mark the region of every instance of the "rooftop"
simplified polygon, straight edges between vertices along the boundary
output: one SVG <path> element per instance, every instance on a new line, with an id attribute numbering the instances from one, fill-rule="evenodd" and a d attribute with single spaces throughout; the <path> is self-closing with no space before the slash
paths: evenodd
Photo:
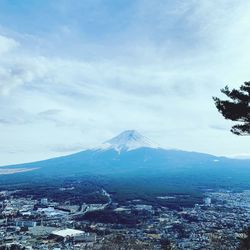
<path id="1" fill-rule="evenodd" d="M 80 235 L 85 233 L 84 231 L 72 229 L 63 229 L 65 230 L 53 231 L 52 234 L 54 235 L 62 237 L 66 237 L 68 236 L 72 237 Z"/>

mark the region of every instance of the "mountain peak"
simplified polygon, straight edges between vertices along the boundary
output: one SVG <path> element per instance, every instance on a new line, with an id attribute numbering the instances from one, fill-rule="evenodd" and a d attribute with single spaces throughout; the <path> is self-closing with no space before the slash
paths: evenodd
<path id="1" fill-rule="evenodd" d="M 135 130 L 126 130 L 115 137 L 103 143 L 101 147 L 103 149 L 114 149 L 119 152 L 123 151 L 127 151 L 134 150 L 134 149 L 146 147 L 151 148 L 158 148 L 159 146 L 154 143 L 144 136 Z"/>

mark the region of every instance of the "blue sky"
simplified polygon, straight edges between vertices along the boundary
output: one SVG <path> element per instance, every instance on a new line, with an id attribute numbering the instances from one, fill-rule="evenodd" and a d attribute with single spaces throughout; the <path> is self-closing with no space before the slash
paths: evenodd
<path id="1" fill-rule="evenodd" d="M 202 1 L 166 0 L 77 0 L 73 1 L 65 0 L 0 0 L 0 153 L 0 164 L 6 164 L 31 161 L 74 152 L 90 146 L 94 146 L 127 129 L 135 129 L 165 147 L 204 152 L 219 155 L 249 155 L 250 137 L 238 137 L 229 133 L 231 122 L 224 120 L 216 110 L 211 97 L 220 95 L 219 90 L 227 84 L 232 87 L 237 87 L 245 81 L 250 80 L 249 63 L 250 65 L 250 14 L 250 2 L 243 0 L 206 0 Z"/>

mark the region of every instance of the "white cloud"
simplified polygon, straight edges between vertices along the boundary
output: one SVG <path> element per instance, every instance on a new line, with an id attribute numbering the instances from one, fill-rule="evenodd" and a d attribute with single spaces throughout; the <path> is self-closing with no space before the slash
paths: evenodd
<path id="1" fill-rule="evenodd" d="M 0 35 L 0 55 L 3 56 L 4 56 L 5 53 L 9 52 L 14 49 L 18 47 L 19 45 L 19 43 L 13 39 L 11 38 L 10 38 Z"/>
<path id="2" fill-rule="evenodd" d="M 245 1 L 224 1 L 220 0 L 206 1 L 197 1 L 177 1 L 178 4 L 168 1 L 160 1 L 160 6 L 150 1 L 137 1 L 134 17 L 129 23 L 127 29 L 111 36 L 110 44 L 95 39 L 91 45 L 84 40 L 68 37 L 67 46 L 59 38 L 72 34 L 70 25 L 61 23 L 59 29 L 65 28 L 54 41 L 50 35 L 30 40 L 30 36 L 20 34 L 14 38 L 1 35 L 0 37 L 0 63 L 0 136 L 5 143 L 1 147 L 3 156 L 0 164 L 13 162 L 13 152 L 16 152 L 14 161 L 19 162 L 45 158 L 82 147 L 93 146 L 126 129 L 137 129 L 163 146 L 221 154 L 239 154 L 249 147 L 249 140 L 231 135 L 229 131 L 231 123 L 225 120 L 217 113 L 211 97 L 219 94 L 219 89 L 227 84 L 236 87 L 250 78 L 248 67 L 250 63 L 249 36 L 248 32 L 250 23 L 249 15 L 250 5 Z"/>

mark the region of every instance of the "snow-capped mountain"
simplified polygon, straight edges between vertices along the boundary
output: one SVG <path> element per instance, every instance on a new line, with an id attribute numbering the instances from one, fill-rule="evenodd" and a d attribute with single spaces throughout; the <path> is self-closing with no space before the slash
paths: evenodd
<path id="1" fill-rule="evenodd" d="M 236 185 L 243 185 L 243 183 L 249 183 L 250 175 L 250 160 L 240 160 L 232 159 L 194 152 L 188 152 L 180 150 L 166 149 L 161 148 L 144 136 L 133 130 L 128 130 L 107 141 L 97 148 L 85 150 L 71 155 L 59 157 L 37 162 L 1 167 L 1 171 L 12 174 L 0 174 L 0 183 L 11 182 L 26 182 L 30 180 L 45 181 L 51 178 L 61 179 L 74 176 L 80 177 L 87 176 L 96 180 L 102 178 L 111 180 L 117 183 L 123 182 L 125 186 L 132 180 L 136 183 L 142 182 L 145 189 L 150 183 L 157 186 L 161 184 L 164 188 L 166 183 L 179 182 L 181 186 L 184 184 L 188 186 L 195 185 L 206 186 L 211 184 L 232 183 Z"/>
<path id="2" fill-rule="evenodd" d="M 126 130 L 115 137 L 105 142 L 100 146 L 96 149 L 106 150 L 113 149 L 117 151 L 117 152 L 128 151 L 134 150 L 140 148 L 160 148 L 157 144 L 152 142 L 151 140 L 134 130 Z"/>

